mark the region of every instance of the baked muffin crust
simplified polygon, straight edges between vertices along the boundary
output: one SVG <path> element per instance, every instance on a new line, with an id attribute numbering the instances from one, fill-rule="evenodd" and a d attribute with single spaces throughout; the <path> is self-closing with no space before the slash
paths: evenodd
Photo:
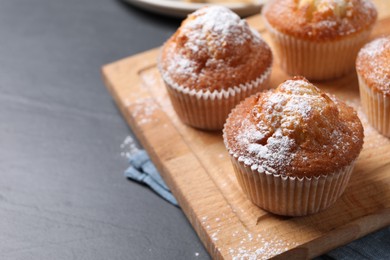
<path id="1" fill-rule="evenodd" d="M 356 67 L 357 71 L 364 81 L 366 85 L 375 91 L 382 93 L 390 98 L 390 36 L 385 37 L 379 38 L 365 45 L 360 51 L 357 58 L 356 63 Z"/>
<path id="2" fill-rule="evenodd" d="M 371 28 L 377 19 L 377 12 L 375 6 L 368 0 L 275 0 L 271 0 L 264 10 L 263 14 L 271 25 L 281 32 L 290 35 L 303 39 L 312 41 L 335 40 L 349 35 L 353 35 Z"/>
<path id="3" fill-rule="evenodd" d="M 354 110 L 334 97 L 330 97 L 303 78 L 296 77 L 283 83 L 276 89 L 261 93 L 248 98 L 237 106 L 230 114 L 224 129 L 224 138 L 225 144 L 231 154 L 241 162 L 255 170 L 288 176 L 299 177 L 310 177 L 330 174 L 345 166 L 350 165 L 358 156 L 363 146 L 363 127 Z"/>
<path id="4" fill-rule="evenodd" d="M 197 90 L 210 91 L 226 89 L 253 81 L 260 77 L 272 64 L 272 54 L 270 48 L 262 39 L 258 33 L 249 27 L 245 20 L 241 20 L 237 15 L 225 7 L 217 6 L 211 6 L 200 9 L 192 14 L 185 20 L 177 31 L 164 45 L 160 57 L 159 66 L 165 80 L 183 87 Z"/>

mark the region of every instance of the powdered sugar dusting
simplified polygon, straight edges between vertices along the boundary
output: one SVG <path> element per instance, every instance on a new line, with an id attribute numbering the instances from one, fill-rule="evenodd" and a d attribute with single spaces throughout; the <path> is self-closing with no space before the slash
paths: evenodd
<path id="1" fill-rule="evenodd" d="M 130 107 L 133 109 L 132 113 L 136 118 L 139 124 L 141 125 L 156 121 L 157 120 L 153 115 L 158 108 L 159 108 L 154 99 L 150 98 L 140 98 L 135 101 L 136 102 L 131 102 L 127 100 L 125 100 L 125 106 Z"/>
<path id="2" fill-rule="evenodd" d="M 211 45 L 217 47 L 223 47 L 228 40 L 230 44 L 239 45 L 244 44 L 246 40 L 253 38 L 253 36 L 245 20 L 241 20 L 239 16 L 229 10 L 228 8 L 220 6 L 213 6 L 201 9 L 192 14 L 193 19 L 189 19 L 184 25 L 181 32 L 189 38 L 185 45 L 194 51 L 199 51 L 199 46 Z"/>
<path id="3" fill-rule="evenodd" d="M 239 246 L 237 247 L 231 247 L 227 249 L 232 259 L 237 260 L 248 260 L 269 259 L 278 255 L 292 248 L 297 246 L 297 242 L 287 242 L 282 238 L 265 231 L 261 233 L 254 233 L 245 229 L 241 230 L 232 232 L 232 237 L 240 237 Z"/>
<path id="4" fill-rule="evenodd" d="M 390 36 L 379 38 L 369 43 L 361 49 L 358 56 L 357 63 L 357 68 L 359 72 L 364 74 L 364 79 L 369 82 L 373 84 L 386 93 L 390 94 Z"/>
<path id="5" fill-rule="evenodd" d="M 317 11 L 321 13 L 324 18 L 324 20 L 317 21 L 315 26 L 320 30 L 326 30 L 332 28 L 338 28 L 338 33 L 341 35 L 349 35 L 354 33 L 360 30 L 353 21 L 354 21 L 354 18 L 359 16 L 370 17 L 375 13 L 375 7 L 371 1 L 363 0 L 358 1 L 344 0 L 319 0 L 314 1 L 317 5 Z M 327 16 L 328 13 L 334 14 L 331 16 Z M 363 19 L 363 22 L 365 22 L 370 19 Z"/>
<path id="6" fill-rule="evenodd" d="M 376 8 L 370 0 L 280 0 L 278 1 L 271 1 L 264 11 L 265 15 L 270 22 L 270 24 L 286 33 L 315 40 L 320 39 L 326 40 L 339 38 L 341 36 L 357 34 L 366 30 L 370 30 L 375 22 L 377 15 Z"/>
<path id="7" fill-rule="evenodd" d="M 173 55 L 172 61 L 168 67 L 168 71 L 172 73 L 175 73 L 187 75 L 193 78 L 197 77 L 196 71 L 197 65 L 196 67 L 195 62 L 188 59 L 183 58 L 183 56 L 177 55 Z"/>
<path id="8" fill-rule="evenodd" d="M 129 136 L 126 137 L 120 146 L 121 150 L 121 156 L 124 157 L 128 158 L 139 151 L 140 150 L 138 147 L 137 143 L 133 137 L 129 135 Z"/>
<path id="9" fill-rule="evenodd" d="M 263 172 L 277 173 L 287 165 L 288 165 L 295 156 L 294 149 L 297 145 L 296 141 L 292 136 L 297 132 L 301 131 L 299 127 L 304 122 L 310 119 L 311 114 L 316 110 L 318 114 L 327 103 L 323 99 L 320 90 L 304 80 L 289 80 L 282 84 L 276 92 L 268 92 L 267 97 L 264 102 L 255 106 L 250 114 L 242 121 L 240 129 L 236 137 L 236 141 L 243 152 L 238 155 L 238 160 L 243 163 L 251 166 L 252 170 L 257 170 Z M 334 138 L 337 138 L 338 133 L 334 131 Z M 255 120 L 256 124 L 252 124 Z"/>
<path id="10" fill-rule="evenodd" d="M 268 138 L 266 144 L 261 144 L 261 143 L 269 132 L 264 127 L 262 132 L 260 123 L 258 128 L 250 123 L 249 119 L 245 119 L 243 122 L 243 131 L 237 135 L 237 139 L 241 147 L 246 147 L 247 153 L 239 156 L 238 160 L 245 163 L 247 165 L 251 165 L 252 169 L 261 172 L 267 171 L 272 173 L 276 172 L 275 168 L 279 168 L 286 164 L 288 164 L 292 157 L 290 153 L 290 148 L 294 145 L 294 140 L 282 135 L 282 133 L 280 129 L 274 132 L 272 136 Z M 260 164 L 257 162 L 263 162 Z"/>
<path id="11" fill-rule="evenodd" d="M 287 241 L 279 235 L 264 229 L 260 231 L 259 230 L 255 231 L 245 228 L 226 229 L 225 227 L 230 227 L 232 219 L 223 212 L 219 217 L 213 217 L 205 216 L 201 218 L 202 222 L 202 225 L 206 227 L 213 243 L 216 251 L 226 250 L 230 257 L 229 259 L 246 259 L 244 260 L 253 259 L 268 259 L 276 256 L 297 246 L 299 244 L 294 241 Z M 217 247 L 222 243 L 228 242 L 224 248 Z"/>
<path id="12" fill-rule="evenodd" d="M 172 53 L 169 55 L 171 60 L 166 68 L 167 75 L 163 75 L 169 78 L 169 75 L 185 75 L 194 79 L 197 79 L 202 68 L 200 66 L 217 68 L 221 67 L 228 66 L 226 62 L 227 48 L 231 51 L 237 50 L 249 42 L 256 45 L 265 44 L 261 38 L 259 33 L 250 28 L 245 20 L 241 20 L 239 16 L 227 8 L 222 6 L 211 6 L 200 9 L 193 13 L 185 20 L 175 36 L 181 43 L 175 48 L 169 49 Z M 191 59 L 194 53 L 198 56 L 206 59 L 200 65 L 198 60 L 195 62 Z"/>
<path id="13" fill-rule="evenodd" d="M 237 248 L 229 248 L 229 253 L 233 260 L 248 260 L 269 259 L 284 252 L 289 250 L 291 248 L 296 246 L 296 242 L 287 242 L 280 238 L 274 237 L 270 234 L 264 234 L 264 236 L 260 234 L 256 235 L 245 230 L 245 234 L 240 242 L 241 246 Z M 247 241 L 256 241 L 256 246 L 247 246 L 245 245 Z"/>
<path id="14" fill-rule="evenodd" d="M 348 7 L 352 7 L 352 3 L 351 1 L 341 0 L 300 0 L 299 2 L 299 6 L 300 8 L 304 8 L 308 5 L 312 6 L 311 10 L 321 12 L 323 13 L 331 11 L 333 14 L 339 17 L 346 16 L 347 14 L 347 9 Z"/>
<path id="15" fill-rule="evenodd" d="M 299 8 L 304 8 L 308 10 L 306 11 L 311 13 L 318 12 L 324 14 L 332 14 L 338 18 L 351 17 L 353 16 L 354 11 L 358 10 L 360 14 L 362 12 L 368 14 L 370 10 L 375 9 L 375 7 L 370 0 L 359 0 L 355 1 L 351 0 L 299 0 L 298 5 Z M 312 17 L 312 15 L 308 17 Z"/>
<path id="16" fill-rule="evenodd" d="M 362 55 L 367 55 L 371 57 L 376 57 L 381 54 L 387 49 L 389 48 L 389 40 L 385 37 L 381 38 L 379 38 L 367 44 L 362 50 Z"/>

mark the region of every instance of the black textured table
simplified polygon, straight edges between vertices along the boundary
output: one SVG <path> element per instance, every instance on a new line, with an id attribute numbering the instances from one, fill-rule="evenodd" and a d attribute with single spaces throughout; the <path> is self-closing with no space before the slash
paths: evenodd
<path id="1" fill-rule="evenodd" d="M 102 83 L 100 73 L 101 66 L 127 56 L 159 46 L 176 30 L 180 21 L 150 14 L 115 0 L 1 0 L 0 8 L 0 187 L 0 259 L 208 259 L 209 256 L 180 209 L 176 208 L 157 196 L 146 187 L 126 180 L 122 175 L 128 164 L 121 154 L 120 145 L 131 132 Z"/>
<path id="2" fill-rule="evenodd" d="M 210 258 L 181 210 L 167 203 L 145 187 L 126 180 L 122 175 L 128 163 L 121 155 L 120 145 L 131 131 L 122 118 L 101 80 L 100 69 L 102 65 L 160 45 L 179 26 L 179 21 L 151 15 L 115 0 L 0 0 L 0 156 L 0 259 L 204 259 Z"/>

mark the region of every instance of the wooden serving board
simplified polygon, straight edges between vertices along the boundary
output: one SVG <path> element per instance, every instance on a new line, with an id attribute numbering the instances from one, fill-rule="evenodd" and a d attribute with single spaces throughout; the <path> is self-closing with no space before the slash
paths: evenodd
<path id="1" fill-rule="evenodd" d="M 231 163 L 222 141 L 221 132 L 209 132 L 197 130 L 182 124 L 174 112 L 169 100 L 164 86 L 156 67 L 156 60 L 159 50 L 155 49 L 116 62 L 103 67 L 103 77 L 108 88 L 125 118 L 149 154 L 179 202 L 184 212 L 212 257 L 216 259 L 224 259 L 257 257 L 258 259 L 276 257 L 311 258 L 354 240 L 390 224 L 390 140 L 380 135 L 369 126 L 360 106 L 357 77 L 354 73 L 333 81 L 315 84 L 345 100 L 357 109 L 365 128 L 365 143 L 349 185 L 344 194 L 332 207 L 320 213 L 304 217 L 281 217 L 266 212 L 255 206 L 245 197 L 236 180 Z M 273 68 L 271 83 L 274 87 L 289 78 L 279 67 L 277 60 Z M 390 32 L 390 19 L 382 19 L 375 27 L 373 38 Z M 265 39 L 270 42 L 258 15 L 247 20 L 250 24 L 261 32 Z"/>

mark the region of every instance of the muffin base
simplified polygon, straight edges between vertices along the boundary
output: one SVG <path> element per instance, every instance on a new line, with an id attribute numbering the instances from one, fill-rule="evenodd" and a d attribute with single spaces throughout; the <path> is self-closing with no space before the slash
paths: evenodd
<path id="1" fill-rule="evenodd" d="M 372 90 L 365 82 L 362 77 L 358 73 L 359 86 L 361 101 L 363 109 L 365 113 L 370 124 L 375 128 L 383 135 L 390 138 L 390 97 L 382 93 Z"/>
<path id="2" fill-rule="evenodd" d="M 265 210 L 278 215 L 291 216 L 303 216 L 319 212 L 331 206 L 343 193 L 349 181 L 355 162 L 348 165 L 333 173 L 317 177 L 303 178 L 292 177 L 252 170 L 250 166 L 246 165 L 231 154 L 231 159 L 238 182 L 246 195 L 256 205 Z"/>
<path id="3" fill-rule="evenodd" d="M 322 42 L 303 40 L 280 32 L 273 28 L 264 18 L 266 27 L 269 31 L 277 53 L 282 69 L 291 75 L 301 75 L 310 80 L 322 80 L 334 78 L 344 75 L 353 70 L 357 54 L 361 47 L 367 42 L 372 28 L 361 32 L 354 35 L 345 37 L 337 40 Z"/>
<path id="4" fill-rule="evenodd" d="M 268 89 L 272 66 L 272 65 L 265 70 L 261 76 L 247 84 L 242 84 L 238 86 L 232 87 L 226 90 L 216 91 L 212 92 L 208 91 L 205 92 L 201 90 L 199 91 L 189 89 L 170 82 L 167 77 L 162 77 L 167 88 L 170 99 L 174 109 L 182 122 L 193 127 L 205 130 L 221 130 L 230 112 L 239 102 L 257 92 Z"/>

